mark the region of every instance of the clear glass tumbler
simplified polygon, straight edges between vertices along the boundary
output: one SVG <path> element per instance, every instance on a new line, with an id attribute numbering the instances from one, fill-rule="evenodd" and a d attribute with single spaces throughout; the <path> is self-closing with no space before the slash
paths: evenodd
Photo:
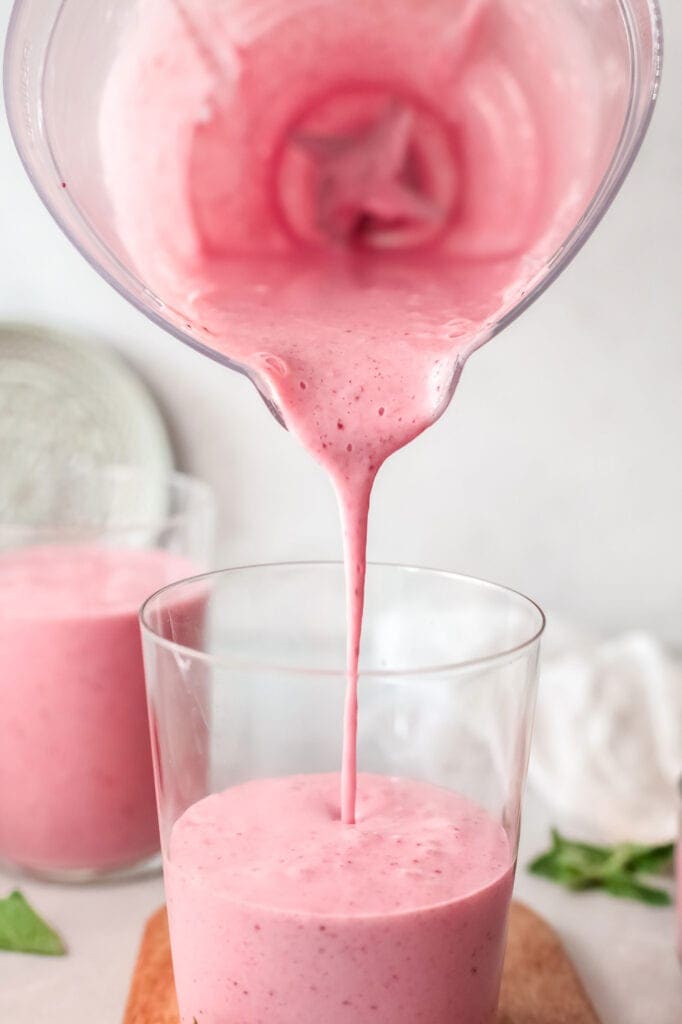
<path id="1" fill-rule="evenodd" d="M 385 1024 L 491 1024 L 495 1020 L 533 714 L 543 613 L 531 600 L 501 587 L 445 572 L 377 565 L 369 566 L 360 677 L 359 773 L 357 825 L 341 825 L 339 807 L 345 652 L 344 569 L 338 564 L 285 564 L 228 570 L 172 585 L 147 600 L 141 614 L 152 743 L 175 974 L 182 1024 L 258 1024 L 337 1024 L 341 1022 Z"/>
<path id="2" fill-rule="evenodd" d="M 150 866 L 159 846 L 138 617 L 139 606 L 148 595 L 164 585 L 210 566 L 213 530 L 213 498 L 203 483 L 179 474 L 154 474 L 140 468 L 113 467 L 101 469 L 56 469 L 32 483 L 26 521 L 0 524 L 0 863 L 49 879 L 82 881 Z"/>

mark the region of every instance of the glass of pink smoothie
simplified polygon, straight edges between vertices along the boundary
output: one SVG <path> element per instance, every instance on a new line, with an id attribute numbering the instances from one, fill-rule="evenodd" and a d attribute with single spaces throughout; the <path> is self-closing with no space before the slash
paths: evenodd
<path id="1" fill-rule="evenodd" d="M 212 551 L 213 501 L 210 490 L 197 480 L 178 474 L 151 474 L 140 468 L 114 467 L 102 469 L 53 471 L 48 479 L 34 483 L 33 518 L 26 522 L 0 523 L 0 860 L 4 864 L 51 880 L 82 881 L 152 866 L 159 843 L 138 620 L 139 604 L 156 589 L 209 565 Z"/>
<path id="2" fill-rule="evenodd" d="M 346 684 L 346 628 L 343 566 L 334 564 L 291 564 L 232 569 L 176 584 L 149 598 L 142 610 L 143 643 L 174 964 L 182 1024 L 365 1024 L 492 1024 L 495 1019 L 529 745 L 543 614 L 533 602 L 501 587 L 445 572 L 369 565 L 359 680 L 357 799 L 354 824 L 341 823 L 342 738 Z"/>

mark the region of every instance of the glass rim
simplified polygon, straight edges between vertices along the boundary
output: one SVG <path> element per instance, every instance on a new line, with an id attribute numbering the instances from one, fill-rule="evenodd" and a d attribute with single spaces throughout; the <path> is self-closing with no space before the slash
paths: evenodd
<path id="1" fill-rule="evenodd" d="M 182 510 L 125 523 L 119 525 L 107 523 L 51 524 L 47 522 L 23 523 L 11 520 L 5 521 L 0 517 L 0 535 L 33 537 L 37 539 L 57 535 L 67 539 L 71 536 L 81 536 L 88 532 L 121 535 L 156 528 L 161 525 L 165 528 L 179 525 L 202 506 L 214 513 L 215 499 L 212 487 L 202 479 L 172 468 L 151 472 L 167 490 L 174 488 L 191 496 L 191 504 Z M 65 479 L 77 479 L 109 480 L 142 478 L 147 479 L 150 474 L 149 468 L 142 465 L 119 463 L 112 463 L 99 466 L 64 466 L 58 471 Z"/>
<path id="2" fill-rule="evenodd" d="M 138 616 L 143 639 L 147 638 L 156 646 L 184 658 L 189 658 L 224 670 L 252 672 L 266 671 L 318 677 L 342 679 L 346 677 L 345 665 L 334 669 L 260 662 L 256 659 L 247 660 L 212 654 L 161 636 L 148 620 L 151 607 L 162 595 L 194 585 L 257 570 L 308 569 L 344 569 L 344 562 L 331 560 L 301 560 L 280 562 L 255 563 L 216 570 L 170 583 L 151 594 L 141 606 Z M 508 648 L 478 657 L 405 669 L 360 669 L 360 678 L 403 680 L 418 677 L 432 678 L 502 664 L 518 657 L 538 644 L 544 632 L 547 620 L 544 612 L 538 603 L 521 592 L 507 586 L 467 574 L 429 567 L 386 562 L 367 562 L 367 570 L 385 569 L 423 576 L 439 577 L 510 596 L 533 611 L 537 617 L 537 624 L 526 639 Z"/>

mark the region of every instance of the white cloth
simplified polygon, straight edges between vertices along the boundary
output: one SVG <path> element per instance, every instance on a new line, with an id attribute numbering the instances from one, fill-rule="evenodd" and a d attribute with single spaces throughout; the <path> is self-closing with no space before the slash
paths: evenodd
<path id="1" fill-rule="evenodd" d="M 548 630 L 542 666 L 534 740 L 530 770 L 530 783 L 551 808 L 555 824 L 580 837 L 612 843 L 630 841 L 646 843 L 668 842 L 678 834 L 678 778 L 682 769 L 682 662 L 674 660 L 651 635 L 633 631 L 604 643 L 555 624 Z"/>

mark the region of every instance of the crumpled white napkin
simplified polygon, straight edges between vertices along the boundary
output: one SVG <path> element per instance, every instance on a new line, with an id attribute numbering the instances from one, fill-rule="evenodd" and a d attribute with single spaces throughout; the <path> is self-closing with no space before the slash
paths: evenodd
<path id="1" fill-rule="evenodd" d="M 571 629 L 554 624 L 548 629 L 543 658 L 529 780 L 531 787 L 543 797 L 557 826 L 571 832 L 572 837 L 612 843 L 631 841 L 645 843 L 668 842 L 678 834 L 678 778 L 682 769 L 682 661 L 676 661 L 650 634 L 632 631 L 604 643 Z"/>

